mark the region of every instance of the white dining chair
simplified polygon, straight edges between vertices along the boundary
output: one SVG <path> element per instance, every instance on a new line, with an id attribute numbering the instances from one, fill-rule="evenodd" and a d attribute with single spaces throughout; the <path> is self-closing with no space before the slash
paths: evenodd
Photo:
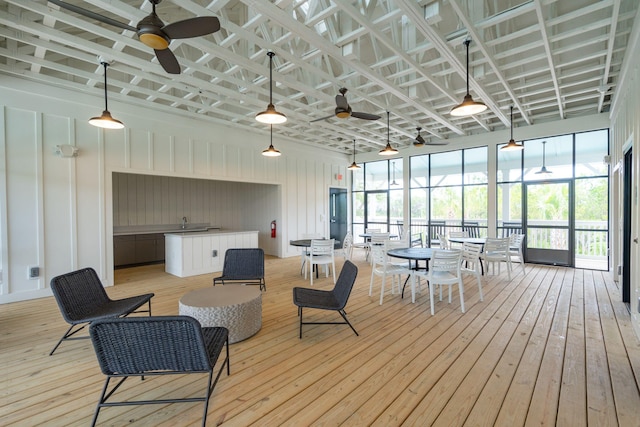
<path id="1" fill-rule="evenodd" d="M 523 274 L 526 274 L 524 259 L 523 251 L 523 247 L 525 235 L 518 233 L 514 233 L 509 236 L 509 255 L 513 263 L 514 259 L 518 261 L 523 271 Z"/>
<path id="2" fill-rule="evenodd" d="M 317 269 L 321 265 L 325 266 L 326 277 L 329 277 L 329 267 L 330 265 L 333 276 L 333 282 L 336 283 L 335 268 L 334 247 L 335 239 L 312 239 L 309 253 L 306 257 L 304 272 L 304 276 L 306 280 L 308 270 L 310 269 L 310 285 L 313 286 L 313 282 L 314 274 L 313 275 L 314 265 Z"/>
<path id="3" fill-rule="evenodd" d="M 339 253 L 342 255 L 345 260 L 351 260 L 352 255 L 353 243 L 353 236 L 352 234 L 349 230 L 345 235 L 344 239 L 343 240 L 342 247 Z"/>
<path id="4" fill-rule="evenodd" d="M 403 266 L 394 264 L 390 262 L 386 252 L 389 248 L 389 243 L 392 241 L 388 241 L 384 245 L 373 245 L 370 249 L 372 266 L 369 293 L 370 297 L 373 292 L 374 276 L 381 276 L 380 300 L 379 304 L 382 305 L 384 296 L 386 280 L 387 276 L 391 278 L 391 294 L 401 293 L 401 287 L 402 275 L 407 275 L 411 274 L 407 263 Z"/>
<path id="5" fill-rule="evenodd" d="M 482 246 L 480 245 L 467 242 L 462 243 L 462 256 L 461 273 L 475 276 L 477 281 L 480 301 L 483 301 L 481 259 Z"/>
<path id="6" fill-rule="evenodd" d="M 508 280 L 511 280 L 511 258 L 509 254 L 509 237 L 504 238 L 487 238 L 484 246 L 484 250 L 482 253 L 482 258 L 486 266 L 485 270 L 488 275 L 491 267 L 493 270 L 493 274 L 496 274 L 495 265 L 498 264 L 498 274 L 500 274 L 500 267 L 503 262 L 505 263 L 508 276 Z"/>
<path id="7" fill-rule="evenodd" d="M 437 285 L 439 292 L 439 300 L 442 301 L 442 286 L 448 286 L 448 301 L 450 304 L 452 300 L 451 293 L 452 295 L 451 287 L 457 284 L 459 292 L 461 311 L 465 313 L 464 300 L 464 288 L 461 271 L 462 251 L 458 250 L 450 250 L 434 249 L 428 264 L 429 268 L 427 272 L 419 271 L 413 273 L 412 280 L 418 277 L 424 277 L 428 281 L 429 287 L 431 315 L 435 315 L 434 291 Z"/>
<path id="8" fill-rule="evenodd" d="M 301 274 L 303 271 L 305 266 L 306 258 L 307 257 L 309 253 L 309 249 L 307 248 L 302 248 L 301 253 Z M 301 239 L 305 240 L 306 239 L 322 239 L 323 237 L 321 234 L 317 233 L 303 233 Z"/>

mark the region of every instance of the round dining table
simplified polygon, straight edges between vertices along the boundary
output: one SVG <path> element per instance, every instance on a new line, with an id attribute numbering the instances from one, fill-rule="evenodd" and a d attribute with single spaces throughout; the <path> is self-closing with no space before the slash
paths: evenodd
<path id="1" fill-rule="evenodd" d="M 418 263 L 420 261 L 424 261 L 428 262 L 431 258 L 433 253 L 431 248 L 417 247 L 410 247 L 408 248 L 395 248 L 387 251 L 387 255 L 396 258 L 405 259 L 409 260 L 409 265 L 411 270 L 416 270 L 419 268 Z M 415 303 L 415 275 L 412 275 L 411 280 L 412 303 Z M 405 285 L 407 281 L 405 281 L 402 292 L 401 297 L 403 297 Z M 411 261 L 415 261 L 415 267 L 411 267 Z M 408 276 L 407 280 L 409 280 Z"/>

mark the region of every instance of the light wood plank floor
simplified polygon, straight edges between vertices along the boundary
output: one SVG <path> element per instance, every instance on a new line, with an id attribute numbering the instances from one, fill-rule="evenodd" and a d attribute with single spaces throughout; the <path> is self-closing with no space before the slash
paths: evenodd
<path id="1" fill-rule="evenodd" d="M 360 253 L 353 255 L 360 272 L 346 312 L 360 334 L 359 338 L 345 325 L 305 326 L 302 341 L 298 337 L 298 320 L 290 289 L 309 284 L 300 275 L 299 258 L 266 260 L 267 290 L 263 295 L 263 326 L 257 336 L 231 346 L 231 376 L 223 374 L 210 403 L 208 425 L 243 426 L 338 426 L 429 426 L 516 426 L 527 425 L 592 426 L 640 426 L 640 345 L 631 328 L 629 312 L 621 300 L 617 284 L 604 272 L 529 265 L 525 276 L 516 266 L 511 282 L 504 273 L 483 278 L 484 301 L 480 303 L 476 283 L 471 276 L 465 280 L 466 313 L 461 313 L 456 291 L 451 304 L 437 301 L 435 317 L 429 314 L 428 292 L 422 292 L 415 304 L 387 292 L 383 305 L 379 305 L 380 278 L 374 281 L 374 296 L 368 296 L 370 268 Z M 1 379 L 0 424 L 26 426 L 88 426 L 104 379 L 88 340 L 64 342 L 52 357 L 47 355 L 66 327 L 53 298 L 0 305 L 0 369 Z M 189 290 L 211 286 L 211 275 L 180 279 L 165 273 L 163 264 L 116 271 L 116 286 L 106 289 L 113 298 L 154 291 L 152 308 L 155 315 L 178 314 L 178 299 Z M 200 425 L 202 403 L 102 409 L 97 425 L 182 426 Z M 132 380 L 122 394 L 152 397 L 202 393 L 206 379 L 191 375 L 178 378 L 149 378 L 144 381 Z M 335 318 L 336 314 L 307 310 L 308 319 Z M 333 282 L 321 276 L 313 286 L 329 289 Z"/>

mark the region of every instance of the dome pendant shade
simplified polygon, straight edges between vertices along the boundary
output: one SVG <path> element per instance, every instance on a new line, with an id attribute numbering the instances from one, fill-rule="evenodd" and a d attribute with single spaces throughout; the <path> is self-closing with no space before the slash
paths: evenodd
<path id="1" fill-rule="evenodd" d="M 466 94 L 463 100 L 463 102 L 454 107 L 450 112 L 451 115 L 458 117 L 468 116 L 480 113 L 486 110 L 487 106 L 483 103 L 479 101 L 474 101 L 469 91 L 469 45 L 472 41 L 468 38 L 464 43 L 466 47 Z"/>
<path id="2" fill-rule="evenodd" d="M 507 145 L 503 146 L 500 150 L 509 151 L 523 150 L 524 146 L 521 144 L 517 144 L 513 138 L 513 106 L 511 106 L 511 124 L 510 122 L 511 135 L 510 139 Z"/>
<path id="3" fill-rule="evenodd" d="M 259 122 L 267 124 L 280 124 L 286 122 L 287 120 L 286 116 L 282 113 L 276 111 L 275 107 L 272 101 L 272 86 L 273 82 L 272 77 L 272 68 L 273 56 L 275 56 L 275 52 L 268 52 L 267 54 L 270 59 L 270 96 L 269 103 L 266 110 L 257 114 L 255 118 Z"/>
<path id="4" fill-rule="evenodd" d="M 273 140 L 272 125 L 270 125 L 270 144 L 268 148 L 262 151 L 262 155 L 268 157 L 277 157 L 281 155 L 280 151 L 276 149 L 273 145 Z"/>
<path id="5" fill-rule="evenodd" d="M 92 118 L 88 121 L 91 125 L 102 128 L 107 129 L 121 129 L 125 127 L 123 123 L 118 120 L 113 118 L 108 110 L 107 97 L 107 71 L 108 63 L 105 61 L 100 61 L 104 68 L 104 87 L 105 107 L 103 111 L 101 116 Z"/>
<path id="6" fill-rule="evenodd" d="M 124 128 L 124 124 L 120 121 L 113 118 L 108 110 L 104 110 L 101 116 L 92 118 L 88 121 L 91 125 L 107 129 L 120 129 Z"/>
<path id="7" fill-rule="evenodd" d="M 355 160 L 356 148 L 356 142 L 354 138 L 353 143 L 353 161 L 351 165 L 346 168 L 349 170 L 357 170 L 361 168 L 356 162 Z"/>
<path id="8" fill-rule="evenodd" d="M 390 145 L 389 136 L 390 129 L 389 122 L 389 111 L 387 111 L 387 143 L 385 147 L 385 148 L 380 151 L 379 150 L 379 155 L 387 156 L 394 155 L 398 153 L 398 150 L 394 148 Z"/>

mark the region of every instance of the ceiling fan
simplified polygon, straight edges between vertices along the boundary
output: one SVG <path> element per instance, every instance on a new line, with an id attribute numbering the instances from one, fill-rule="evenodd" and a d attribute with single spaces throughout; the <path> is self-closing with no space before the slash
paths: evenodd
<path id="1" fill-rule="evenodd" d="M 119 28 L 135 32 L 142 43 L 153 49 L 159 62 L 166 72 L 172 74 L 180 74 L 180 66 L 174 54 L 168 47 L 172 39 L 181 39 L 202 36 L 217 32 L 220 28 L 220 23 L 217 17 L 195 17 L 165 25 L 156 13 L 156 6 L 162 0 L 148 0 L 152 5 L 152 12 L 144 18 L 134 27 L 61 0 L 48 0 L 49 2 L 76 13 Z"/>
<path id="2" fill-rule="evenodd" d="M 413 145 L 417 147 L 421 147 L 425 145 L 445 145 L 449 143 L 445 141 L 438 141 L 428 142 L 428 144 L 420 134 L 421 128 L 422 127 L 417 127 L 416 130 L 418 131 L 418 135 L 416 137 L 413 142 Z"/>
<path id="3" fill-rule="evenodd" d="M 347 89 L 344 88 L 339 89 L 340 94 L 336 95 L 335 99 L 336 103 L 336 106 L 334 114 L 321 118 L 312 120 L 311 123 L 318 121 L 324 120 L 335 116 L 339 118 L 344 118 L 353 117 L 366 120 L 376 120 L 380 119 L 380 116 L 372 114 L 361 112 L 354 112 L 351 108 L 347 101 L 346 96 Z"/>

